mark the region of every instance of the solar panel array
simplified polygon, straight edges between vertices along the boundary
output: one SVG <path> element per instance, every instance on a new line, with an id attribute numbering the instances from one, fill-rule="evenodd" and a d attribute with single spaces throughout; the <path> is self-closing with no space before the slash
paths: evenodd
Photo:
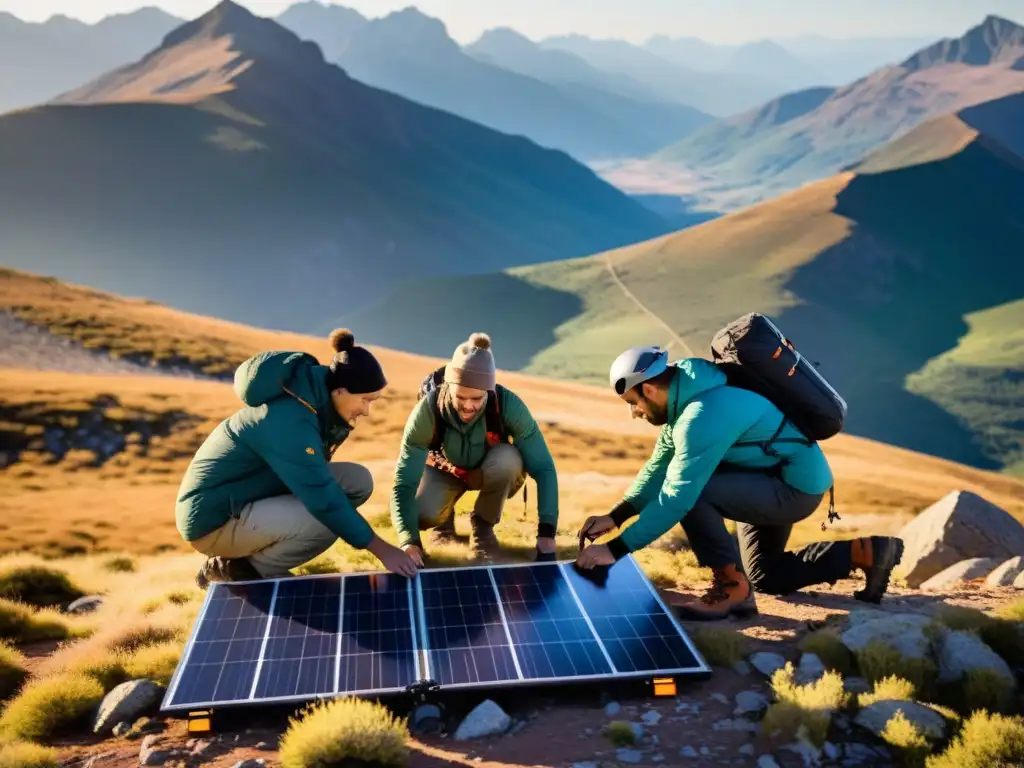
<path id="1" fill-rule="evenodd" d="M 431 680 L 444 688 L 482 687 L 637 676 L 676 676 L 710 671 L 632 556 L 609 568 L 607 581 L 600 585 L 578 573 L 571 563 L 539 563 L 423 570 L 412 580 L 386 573 L 322 575 L 250 582 L 212 584 L 162 704 L 164 711 L 265 702 L 295 702 L 333 696 L 400 693 L 419 681 Z"/>

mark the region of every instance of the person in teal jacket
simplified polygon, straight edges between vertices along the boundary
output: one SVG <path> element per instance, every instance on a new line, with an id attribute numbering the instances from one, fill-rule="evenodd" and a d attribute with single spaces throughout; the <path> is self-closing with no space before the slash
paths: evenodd
<path id="1" fill-rule="evenodd" d="M 357 510 L 371 495 L 374 483 L 370 472 L 359 464 L 331 461 L 360 418 L 367 415 L 387 383 L 379 362 L 367 349 L 355 346 L 351 331 L 337 328 L 329 337 L 334 354 L 330 365 L 323 365 L 311 354 L 276 350 L 255 355 L 236 368 L 233 388 L 244 406 L 218 425 L 196 452 L 180 484 L 176 505 L 176 524 L 182 538 L 207 558 L 195 580 L 204 590 L 211 581 L 233 581 L 289 576 L 292 569 L 326 551 L 339 538 L 353 548 L 370 550 L 388 571 L 412 578 L 418 570 L 408 554 L 381 539 Z"/>
<path id="2" fill-rule="evenodd" d="M 474 555 L 487 560 L 501 553 L 493 528 L 500 520 L 505 502 L 516 494 L 530 475 L 536 482 L 538 519 L 536 560 L 554 560 L 558 511 L 558 488 L 555 464 L 538 425 L 523 401 L 514 392 L 496 383 L 496 369 L 489 336 L 477 332 L 455 350 L 439 385 L 417 403 L 407 420 L 401 442 L 391 500 L 391 515 L 400 545 L 421 566 L 426 553 L 419 531 L 432 529 L 433 544 L 455 540 L 454 506 L 468 490 L 479 490 L 470 518 Z M 499 439 L 502 428 L 511 440 L 503 442 Z M 435 435 L 440 435 L 440 445 L 434 445 Z"/>
<path id="3" fill-rule="evenodd" d="M 629 553 L 645 548 L 680 522 L 700 565 L 712 568 L 713 583 L 698 602 L 677 607 L 684 618 L 713 619 L 757 613 L 753 590 L 782 595 L 815 584 L 846 578 L 856 567 L 865 573 L 866 585 L 857 598 L 876 603 L 887 587 L 890 574 L 903 552 L 900 539 L 876 536 L 851 540 L 815 542 L 794 553 L 785 549 L 793 525 L 814 513 L 833 484 L 833 475 L 823 451 L 788 422 L 773 446 L 778 456 L 768 455 L 758 444 L 772 439 L 784 415 L 772 402 L 755 392 L 727 385 L 725 374 L 713 363 L 693 356 L 669 364 L 666 352 L 657 346 L 629 349 L 614 361 L 609 375 L 613 386 L 630 407 L 633 418 L 642 418 L 661 429 L 651 456 L 610 514 L 588 518 L 580 532 L 581 551 L 575 563 L 583 569 L 608 566 Z M 585 546 L 585 542 L 618 528 L 620 533 L 605 544 Z M 736 520 L 738 545 L 725 527 L 724 519 Z"/>

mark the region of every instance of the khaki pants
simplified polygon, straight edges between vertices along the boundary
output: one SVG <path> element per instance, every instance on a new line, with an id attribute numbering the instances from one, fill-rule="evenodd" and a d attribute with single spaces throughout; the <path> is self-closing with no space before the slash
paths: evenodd
<path id="1" fill-rule="evenodd" d="M 487 523 L 497 524 L 500 520 L 505 502 L 517 493 L 526 479 L 520 453 L 513 445 L 499 444 L 489 449 L 481 465 L 482 485 L 473 512 Z M 453 519 L 455 505 L 467 490 L 463 482 L 451 474 L 427 466 L 416 496 L 420 530 L 450 524 Z"/>
<path id="2" fill-rule="evenodd" d="M 265 579 L 290 576 L 290 569 L 307 562 L 329 549 L 338 537 L 308 511 L 299 499 L 291 494 L 257 500 L 243 506 L 237 519 L 233 518 L 220 528 L 193 542 L 191 546 L 204 555 L 231 559 L 245 557 Z M 328 468 L 352 503 L 357 508 L 367 501 L 373 490 L 372 474 L 360 464 L 341 462 L 330 462 Z"/>

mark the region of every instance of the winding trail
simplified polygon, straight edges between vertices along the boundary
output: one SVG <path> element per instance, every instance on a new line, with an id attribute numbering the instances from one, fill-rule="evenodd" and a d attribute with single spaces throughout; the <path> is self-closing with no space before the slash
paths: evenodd
<path id="1" fill-rule="evenodd" d="M 623 282 L 616 272 L 609 255 L 605 254 L 604 263 L 612 279 L 626 297 L 667 332 L 671 340 L 666 349 L 670 349 L 673 345 L 679 345 L 687 355 L 693 357 L 697 356 L 679 335 L 663 320 L 643 303 Z"/>

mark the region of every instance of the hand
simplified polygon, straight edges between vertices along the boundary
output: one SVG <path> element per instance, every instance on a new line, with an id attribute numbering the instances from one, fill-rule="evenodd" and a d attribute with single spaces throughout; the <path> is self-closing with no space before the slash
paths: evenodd
<path id="1" fill-rule="evenodd" d="M 554 538 L 540 537 L 537 540 L 536 550 L 537 548 L 536 562 L 551 562 L 556 560 L 556 546 Z"/>
<path id="2" fill-rule="evenodd" d="M 591 569 L 597 566 L 612 566 L 616 560 L 606 545 L 592 545 L 583 550 L 577 557 L 575 562 L 578 567 L 585 569 Z"/>
<path id="3" fill-rule="evenodd" d="M 610 515 L 601 515 L 599 516 L 591 516 L 587 518 L 580 530 L 579 537 L 579 548 L 582 552 L 586 541 L 592 541 L 617 526 Z"/>
<path id="4" fill-rule="evenodd" d="M 410 555 L 376 536 L 367 547 L 380 561 L 386 569 L 392 573 L 413 579 L 417 572 L 417 567 Z"/>
<path id="5" fill-rule="evenodd" d="M 403 550 L 413 561 L 418 568 L 424 568 L 425 556 L 421 547 L 417 545 L 411 544 L 405 546 Z"/>

